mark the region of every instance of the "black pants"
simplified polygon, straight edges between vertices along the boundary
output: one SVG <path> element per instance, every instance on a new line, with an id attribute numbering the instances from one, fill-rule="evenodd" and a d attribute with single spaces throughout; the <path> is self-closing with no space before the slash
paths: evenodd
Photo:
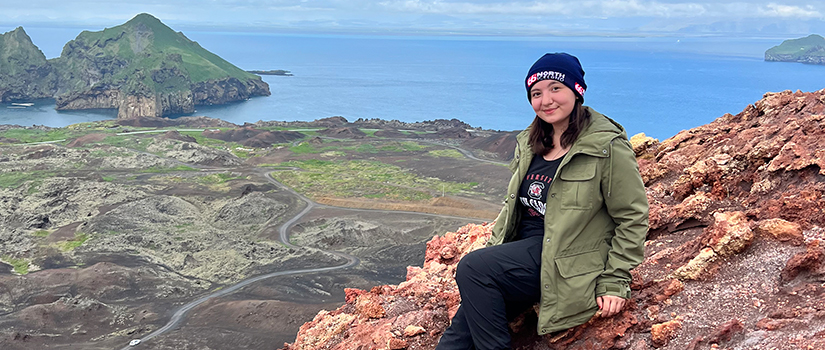
<path id="1" fill-rule="evenodd" d="M 461 298 L 461 304 L 450 325 L 442 336 L 435 350 L 479 350 L 510 349 L 510 335 L 507 322 L 540 300 L 540 263 L 542 244 L 542 236 L 535 236 L 524 239 L 474 251 L 464 256 L 457 266 L 456 278 Z"/>

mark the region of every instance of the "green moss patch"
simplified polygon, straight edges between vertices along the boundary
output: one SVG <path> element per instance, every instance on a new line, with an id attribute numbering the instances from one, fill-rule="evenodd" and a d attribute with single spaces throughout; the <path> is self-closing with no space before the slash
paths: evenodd
<path id="1" fill-rule="evenodd" d="M 434 157 L 460 158 L 465 158 L 463 154 L 458 151 L 454 149 L 446 149 L 442 150 L 433 150 L 428 152 L 427 154 Z"/>
<path id="2" fill-rule="evenodd" d="M 70 240 L 59 242 L 56 243 L 57 248 L 64 252 L 67 252 L 75 249 L 80 246 L 84 243 L 90 238 L 88 234 L 82 233 L 76 233 L 74 238 Z"/>
<path id="3" fill-rule="evenodd" d="M 32 171 L 24 171 L 18 172 L 4 172 L 0 173 L 0 188 L 17 188 L 27 182 L 32 181 L 28 189 L 27 193 L 30 194 L 37 192 L 39 187 L 42 183 L 42 180 L 54 176 L 54 172 Z"/>
<path id="4" fill-rule="evenodd" d="M 448 182 L 433 178 L 420 177 L 394 165 L 373 161 L 356 160 L 343 162 L 318 160 L 310 160 L 284 162 L 281 166 L 294 167 L 303 169 L 298 171 L 279 171 L 271 173 L 274 178 L 304 194 L 314 198 L 327 197 L 352 198 L 380 198 L 396 200 L 416 201 L 430 199 L 434 194 L 443 192 L 451 194 L 470 193 L 473 184 Z"/>
<path id="5" fill-rule="evenodd" d="M 27 274 L 29 272 L 30 262 L 28 259 L 20 258 L 13 258 L 10 256 L 3 256 L 1 260 L 5 263 L 9 264 L 13 267 L 13 271 L 18 274 L 23 275 Z"/>

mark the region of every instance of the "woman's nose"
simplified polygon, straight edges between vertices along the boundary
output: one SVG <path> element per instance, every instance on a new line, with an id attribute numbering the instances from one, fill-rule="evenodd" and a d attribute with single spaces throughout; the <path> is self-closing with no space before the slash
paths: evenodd
<path id="1" fill-rule="evenodd" d="M 551 105 L 553 102 L 552 96 L 549 94 L 542 94 L 541 99 L 542 97 L 542 105 Z"/>

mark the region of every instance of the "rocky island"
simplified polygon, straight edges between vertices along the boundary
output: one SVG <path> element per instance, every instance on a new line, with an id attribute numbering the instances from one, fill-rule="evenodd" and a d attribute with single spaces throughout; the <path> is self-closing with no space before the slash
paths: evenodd
<path id="1" fill-rule="evenodd" d="M 819 35 L 813 34 L 806 37 L 797 39 L 786 40 L 781 44 L 770 49 L 765 52 L 765 61 L 784 62 L 797 62 L 811 64 L 825 65 L 825 38 Z"/>
<path id="2" fill-rule="evenodd" d="M 5 103 L 41 98 L 55 98 L 57 109 L 64 110 L 105 108 L 118 110 L 118 118 L 152 117 L 193 112 L 196 105 L 212 105 L 244 100 L 251 96 L 270 96 L 269 86 L 258 76 L 244 71 L 203 48 L 180 32 L 176 32 L 151 15 L 143 13 L 122 25 L 95 32 L 85 31 L 64 46 L 60 57 L 47 60 L 21 27 L 0 36 L 0 59 L 0 82 L 0 100 Z"/>

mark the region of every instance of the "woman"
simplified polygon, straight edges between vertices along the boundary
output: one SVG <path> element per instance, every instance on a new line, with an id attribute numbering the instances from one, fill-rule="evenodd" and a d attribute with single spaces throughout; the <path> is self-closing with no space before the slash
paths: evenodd
<path id="1" fill-rule="evenodd" d="M 584 72 L 577 58 L 565 53 L 544 54 L 529 70 L 526 81 L 528 98 L 536 114 L 533 124 L 518 135 L 514 158 L 510 167 L 513 172 L 504 203 L 486 248 L 469 253 L 458 263 L 456 278 L 462 302 L 436 349 L 510 349 L 509 320 L 538 302 L 538 334 L 542 335 L 583 324 L 601 310 L 601 317 L 610 317 L 621 311 L 630 295 L 630 270 L 641 262 L 648 223 L 648 204 L 635 156 L 624 129 L 616 122 L 583 105 L 585 89 Z"/>

